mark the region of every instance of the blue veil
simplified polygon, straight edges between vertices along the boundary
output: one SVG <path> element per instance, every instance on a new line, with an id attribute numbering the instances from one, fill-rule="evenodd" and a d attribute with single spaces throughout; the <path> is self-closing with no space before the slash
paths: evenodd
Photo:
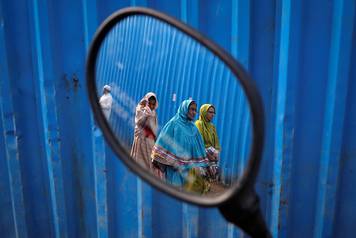
<path id="1" fill-rule="evenodd" d="M 203 139 L 193 121 L 188 119 L 187 115 L 189 107 L 193 100 L 184 100 L 181 104 L 176 114 L 162 129 L 153 149 L 152 155 L 152 159 L 162 164 L 168 165 L 166 176 L 167 181 L 175 185 L 183 185 L 185 174 L 187 174 L 190 168 L 199 167 L 207 167 L 209 161 L 206 155 L 204 143 Z"/>

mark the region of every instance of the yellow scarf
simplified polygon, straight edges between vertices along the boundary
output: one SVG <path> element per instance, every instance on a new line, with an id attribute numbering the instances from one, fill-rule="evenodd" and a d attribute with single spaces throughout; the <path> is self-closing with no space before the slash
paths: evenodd
<path id="1" fill-rule="evenodd" d="M 218 150 L 220 150 L 221 149 L 216 130 L 215 126 L 210 122 L 209 123 L 206 119 L 207 112 L 210 107 L 215 107 L 211 104 L 205 104 L 201 106 L 200 111 L 199 120 L 196 121 L 195 124 L 199 130 L 203 138 L 206 149 L 207 148 L 211 146 Z"/>

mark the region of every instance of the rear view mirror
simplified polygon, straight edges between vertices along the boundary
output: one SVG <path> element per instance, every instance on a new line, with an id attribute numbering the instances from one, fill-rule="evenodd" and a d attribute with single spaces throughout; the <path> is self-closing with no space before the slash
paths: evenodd
<path id="1" fill-rule="evenodd" d="M 258 199 L 254 189 L 254 185 L 260 162 L 263 144 L 264 128 L 263 108 L 260 96 L 247 71 L 227 53 L 215 44 L 186 25 L 166 15 L 147 8 L 126 8 L 111 15 L 99 28 L 91 45 L 87 62 L 87 81 L 89 97 L 96 121 L 108 143 L 116 154 L 132 171 L 158 189 L 180 200 L 202 206 L 217 206 L 226 218 L 254 237 L 270 237 L 269 232 L 261 215 Z"/>

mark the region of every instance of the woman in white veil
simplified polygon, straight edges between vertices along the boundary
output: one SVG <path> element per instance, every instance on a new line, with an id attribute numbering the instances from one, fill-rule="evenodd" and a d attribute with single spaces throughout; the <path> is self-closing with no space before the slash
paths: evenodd
<path id="1" fill-rule="evenodd" d="M 134 140 L 131 151 L 131 157 L 138 163 L 148 169 L 152 171 L 152 165 L 150 156 L 157 137 L 157 131 L 158 125 L 156 109 L 158 108 L 158 101 L 156 96 L 153 92 L 149 92 L 142 98 L 137 106 L 136 105 L 135 121 Z"/>

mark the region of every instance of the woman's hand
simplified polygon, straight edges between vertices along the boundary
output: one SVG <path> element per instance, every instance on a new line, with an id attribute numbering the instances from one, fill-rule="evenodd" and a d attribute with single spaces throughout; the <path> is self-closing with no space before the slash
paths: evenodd
<path id="1" fill-rule="evenodd" d="M 207 156 L 210 161 L 217 161 L 217 157 L 214 156 L 214 154 L 207 153 Z"/>

